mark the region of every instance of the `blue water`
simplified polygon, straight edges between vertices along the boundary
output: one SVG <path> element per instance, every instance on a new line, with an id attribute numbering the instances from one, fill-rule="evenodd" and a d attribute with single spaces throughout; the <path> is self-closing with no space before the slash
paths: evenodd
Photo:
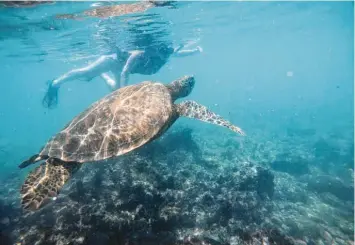
<path id="1" fill-rule="evenodd" d="M 130 75 L 130 85 L 146 80 L 154 80 L 167 83 L 184 75 L 194 74 L 197 83 L 189 98 L 197 101 L 239 126 L 247 133 L 247 137 L 242 139 L 223 128 L 183 118 L 172 127 L 188 126 L 217 143 L 227 137 L 242 143 L 250 141 L 254 146 L 253 150 L 238 148 L 246 157 L 262 164 L 275 159 L 286 149 L 295 156 L 310 160 L 310 168 L 343 181 L 353 190 L 354 118 L 354 2 L 195 2 L 175 2 L 175 8 L 153 8 L 141 13 L 105 19 L 89 18 L 82 20 L 66 20 L 53 18 L 57 14 L 76 13 L 92 8 L 94 4 L 109 5 L 113 2 L 60 2 L 27 8 L 0 8 L 0 73 L 1 77 L 0 90 L 0 183 L 5 183 L 19 174 L 22 182 L 27 170 L 19 171 L 17 167 L 19 163 L 37 152 L 49 138 L 92 103 L 110 92 L 100 77 L 88 82 L 76 81 L 65 84 L 60 89 L 58 106 L 54 109 L 47 109 L 42 106 L 41 101 L 47 88 L 47 82 L 74 68 L 82 67 L 104 54 L 111 53 L 115 46 L 128 50 L 138 45 L 144 46 L 148 36 L 154 42 L 166 42 L 176 45 L 194 42 L 203 48 L 202 54 L 181 58 L 171 58 L 158 73 L 151 75 Z M 341 239 L 337 244 L 354 239 L 349 233 L 353 232 L 353 208 L 347 221 L 352 227 L 337 233 Z M 341 222 L 319 217 L 332 227 L 339 228 Z M 323 150 L 315 151 L 317 142 L 323 142 Z M 314 206 L 315 211 L 322 208 Z M 349 205 L 353 206 L 353 198 Z M 136 41 L 143 36 L 143 40 Z"/>

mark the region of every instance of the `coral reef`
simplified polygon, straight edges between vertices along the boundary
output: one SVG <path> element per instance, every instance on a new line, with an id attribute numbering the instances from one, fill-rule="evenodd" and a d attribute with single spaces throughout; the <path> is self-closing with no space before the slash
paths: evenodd
<path id="1" fill-rule="evenodd" d="M 288 138 L 261 142 L 259 135 L 241 139 L 233 137 L 229 134 L 221 135 L 216 139 L 213 133 L 207 133 L 202 130 L 198 133 L 187 127 L 176 127 L 161 138 L 131 153 L 116 159 L 100 163 L 87 163 L 75 175 L 56 199 L 39 211 L 25 213 L 19 208 L 18 190 L 23 178 L 11 178 L 0 192 L 0 197 L 4 202 L 0 215 L 2 236 L 14 243 L 55 245 L 64 244 L 165 244 L 218 245 L 259 244 L 350 244 L 354 230 L 353 225 L 353 200 L 349 193 L 354 189 L 348 181 L 324 174 L 317 165 L 317 157 L 310 149 L 309 142 L 300 143 L 303 139 L 293 140 L 285 144 Z M 322 189 L 325 183 L 331 183 L 332 188 Z"/>

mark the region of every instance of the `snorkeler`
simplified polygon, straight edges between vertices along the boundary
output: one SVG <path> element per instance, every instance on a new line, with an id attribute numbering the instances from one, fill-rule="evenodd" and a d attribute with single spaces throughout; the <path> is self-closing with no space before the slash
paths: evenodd
<path id="1" fill-rule="evenodd" d="M 183 45 L 173 48 L 163 43 L 154 47 L 147 47 L 143 50 L 125 51 L 117 50 L 116 53 L 102 56 L 92 63 L 85 67 L 69 71 L 58 78 L 49 82 L 47 91 L 42 102 L 45 107 L 52 108 L 57 104 L 58 96 L 58 91 L 61 85 L 67 82 L 75 80 L 91 81 L 94 78 L 100 76 L 108 86 L 111 91 L 115 90 L 128 84 L 129 76 L 131 74 L 151 75 L 157 73 L 168 61 L 170 57 L 182 57 L 203 52 L 202 48 L 198 46 L 194 49 L 183 49 Z M 108 74 L 111 70 L 113 77 Z"/>

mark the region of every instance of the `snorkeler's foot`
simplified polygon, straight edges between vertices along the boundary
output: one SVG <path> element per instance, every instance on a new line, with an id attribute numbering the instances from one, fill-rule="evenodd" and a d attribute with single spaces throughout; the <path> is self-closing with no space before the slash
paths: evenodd
<path id="1" fill-rule="evenodd" d="M 203 48 L 199 46 L 197 46 L 197 49 L 200 50 L 198 51 L 202 53 L 203 52 Z"/>
<path id="2" fill-rule="evenodd" d="M 54 86 L 52 82 L 49 82 L 48 88 L 46 93 L 43 99 L 42 103 L 44 107 L 46 107 L 50 109 L 54 108 L 57 104 L 58 96 L 58 91 L 59 87 L 55 86 Z"/>

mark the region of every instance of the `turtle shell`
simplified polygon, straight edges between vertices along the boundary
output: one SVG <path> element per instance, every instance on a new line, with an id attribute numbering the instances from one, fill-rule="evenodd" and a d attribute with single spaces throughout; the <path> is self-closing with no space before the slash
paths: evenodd
<path id="1" fill-rule="evenodd" d="M 43 148 L 39 155 L 58 158 L 64 161 L 87 162 L 97 161 L 121 155 L 137 148 L 157 137 L 170 126 L 174 117 L 172 98 L 167 87 L 163 84 L 148 81 L 138 84 L 124 87 L 111 93 L 93 104 L 87 109 L 74 118 L 62 131 L 52 137 L 52 138 Z"/>

